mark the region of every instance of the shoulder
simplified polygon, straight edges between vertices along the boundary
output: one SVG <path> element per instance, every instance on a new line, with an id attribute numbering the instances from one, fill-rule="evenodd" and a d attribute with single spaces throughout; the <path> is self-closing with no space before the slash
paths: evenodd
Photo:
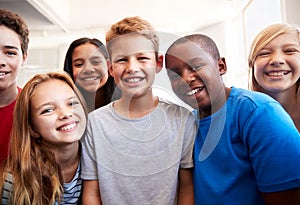
<path id="1" fill-rule="evenodd" d="M 269 96 L 263 93 L 237 88 L 232 88 L 231 92 L 226 104 L 227 109 L 230 114 L 234 119 L 245 120 L 245 121 L 250 120 L 254 122 L 252 123 L 256 123 L 259 119 L 266 122 L 276 121 L 281 122 L 284 120 L 284 122 L 289 122 L 289 117 L 279 102 L 278 102 Z"/>
<path id="2" fill-rule="evenodd" d="M 249 129 L 255 130 L 254 127 L 256 127 L 256 132 L 262 132 L 262 130 L 266 130 L 269 134 L 271 132 L 270 130 L 280 133 L 283 129 L 285 133 L 300 135 L 294 131 L 294 124 L 288 113 L 284 109 L 279 102 L 278 102 L 271 97 L 263 93 L 241 89 L 233 88 L 228 99 L 229 103 L 228 102 L 227 106 L 231 113 L 234 119 L 238 119 L 245 123 L 249 123 Z M 265 126 L 260 126 L 263 124 Z M 289 130 L 288 132 L 285 130 Z"/>
<path id="3" fill-rule="evenodd" d="M 169 110 L 173 110 L 179 112 L 187 113 L 191 113 L 191 110 L 190 110 L 183 106 L 170 101 L 163 98 L 159 97 L 159 105 L 162 109 Z"/>
<path id="4" fill-rule="evenodd" d="M 196 123 L 195 117 L 192 111 L 181 105 L 179 105 L 173 102 L 171 102 L 162 98 L 159 98 L 159 103 L 158 108 L 162 110 L 165 114 L 169 121 L 175 121 L 180 122 L 184 124 L 192 123 L 192 122 Z"/>
<path id="5" fill-rule="evenodd" d="M 274 105 L 276 106 L 280 106 L 280 104 L 275 100 L 269 96 L 263 93 L 254 91 L 251 91 L 239 88 L 232 87 L 228 101 L 232 103 L 230 104 L 241 104 L 245 105 L 252 106 L 255 108 L 265 106 L 265 105 L 270 106 Z"/>
<path id="6" fill-rule="evenodd" d="M 98 108 L 88 114 L 89 119 L 90 117 L 94 117 L 99 115 L 101 113 L 102 116 L 103 114 L 104 113 L 109 112 L 112 108 L 112 104 L 113 102 L 110 103 L 104 106 Z"/>
<path id="7" fill-rule="evenodd" d="M 233 97 L 237 99 L 242 98 L 248 99 L 253 101 L 268 102 L 276 102 L 275 100 L 268 95 L 265 94 L 260 92 L 247 90 L 245 89 L 232 87 L 230 95 L 230 97 Z"/>

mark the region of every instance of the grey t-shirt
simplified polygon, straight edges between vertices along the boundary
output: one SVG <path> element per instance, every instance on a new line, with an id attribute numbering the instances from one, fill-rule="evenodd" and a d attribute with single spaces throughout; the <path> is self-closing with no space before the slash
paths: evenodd
<path id="1" fill-rule="evenodd" d="M 111 205 L 116 204 L 121 205 L 126 204 L 131 205 L 138 204 L 161 205 L 174 204 L 177 192 L 178 176 L 178 172 L 180 168 L 193 168 L 193 162 L 192 156 L 193 152 L 193 144 L 197 130 L 197 126 L 194 117 L 189 110 L 161 99 L 160 99 L 157 108 L 149 114 L 143 117 L 135 119 L 125 118 L 117 114 L 113 107 L 113 103 L 98 109 L 89 114 L 89 118 L 87 132 L 82 142 L 82 178 L 88 180 L 99 180 L 99 186 L 101 194 L 102 203 Z"/>

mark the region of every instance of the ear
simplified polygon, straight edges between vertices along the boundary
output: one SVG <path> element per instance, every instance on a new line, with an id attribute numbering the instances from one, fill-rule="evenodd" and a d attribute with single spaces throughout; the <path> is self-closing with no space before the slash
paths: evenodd
<path id="1" fill-rule="evenodd" d="M 24 65 L 27 60 L 28 54 L 28 52 L 27 52 L 23 54 L 23 61 L 21 65 L 22 67 Z"/>
<path id="2" fill-rule="evenodd" d="M 40 136 L 40 134 L 35 131 L 34 132 L 31 128 L 30 131 L 30 135 L 35 138 L 39 138 Z"/>
<path id="3" fill-rule="evenodd" d="M 158 57 L 156 69 L 156 73 L 158 73 L 162 70 L 163 66 L 163 58 L 164 60 L 163 55 L 159 55 Z"/>
<path id="4" fill-rule="evenodd" d="M 106 60 L 107 68 L 110 68 L 111 67 L 111 63 L 109 59 Z"/>
<path id="5" fill-rule="evenodd" d="M 109 63 L 108 66 L 108 71 L 110 76 L 113 76 L 113 69 L 111 63 Z"/>
<path id="6" fill-rule="evenodd" d="M 218 66 L 220 75 L 222 75 L 226 73 L 227 72 L 227 68 L 226 61 L 224 57 L 220 57 L 222 58 L 219 58 L 218 62 Z"/>

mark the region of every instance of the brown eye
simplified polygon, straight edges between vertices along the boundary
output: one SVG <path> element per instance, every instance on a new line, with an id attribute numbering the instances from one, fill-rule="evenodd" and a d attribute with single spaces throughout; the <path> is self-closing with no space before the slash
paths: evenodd
<path id="1" fill-rule="evenodd" d="M 73 65 L 76 67 L 82 67 L 84 65 L 82 63 L 78 63 Z"/>
<path id="2" fill-rule="evenodd" d="M 49 113 L 54 111 L 54 108 L 47 108 L 43 110 L 42 109 L 41 114 L 44 114 Z"/>
<path id="3" fill-rule="evenodd" d="M 191 66 L 192 70 L 197 71 L 201 69 L 204 65 L 202 64 L 196 64 L 198 65 Z"/>
<path id="4" fill-rule="evenodd" d="M 12 51 L 8 51 L 5 53 L 9 56 L 13 56 L 17 55 L 17 53 Z"/>
<path id="5" fill-rule="evenodd" d="M 283 52 L 288 53 L 294 53 L 298 52 L 298 50 L 291 48 L 287 49 Z"/>
<path id="6" fill-rule="evenodd" d="M 169 76 L 170 81 L 174 81 L 180 79 L 181 77 L 179 74 L 173 71 L 168 70 L 167 72 L 168 78 Z"/>
<path id="7" fill-rule="evenodd" d="M 124 58 L 120 58 L 122 59 L 118 59 L 114 62 L 119 63 L 126 62 L 126 59 Z"/>
<path id="8" fill-rule="evenodd" d="M 71 100 L 73 101 L 70 101 L 69 105 L 71 106 L 75 106 L 81 103 L 78 102 L 80 101 L 75 100 Z"/>

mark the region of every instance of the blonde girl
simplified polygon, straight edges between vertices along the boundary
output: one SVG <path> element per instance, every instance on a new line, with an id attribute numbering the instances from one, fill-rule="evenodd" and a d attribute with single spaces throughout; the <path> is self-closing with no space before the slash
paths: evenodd
<path id="1" fill-rule="evenodd" d="M 251 46 L 248 59 L 249 71 L 249 88 L 252 90 L 262 92 L 268 94 L 280 103 L 289 114 L 293 120 L 299 132 L 300 130 L 300 88 L 299 90 L 300 82 L 300 34 L 297 28 L 287 24 L 273 24 L 262 30 L 254 39 Z"/>
<path id="2" fill-rule="evenodd" d="M 38 74 L 28 81 L 22 90 L 18 98 L 14 112 L 14 118 L 8 159 L 0 172 L 0 190 L 2 194 L 2 199 L 1 204 L 21 204 L 32 205 L 63 204 L 67 203 L 80 204 L 82 182 L 81 177 L 80 158 L 81 152 L 79 140 L 85 131 L 86 123 L 86 114 L 85 103 L 76 88 L 71 78 L 65 73 L 52 72 L 47 74 Z"/>

